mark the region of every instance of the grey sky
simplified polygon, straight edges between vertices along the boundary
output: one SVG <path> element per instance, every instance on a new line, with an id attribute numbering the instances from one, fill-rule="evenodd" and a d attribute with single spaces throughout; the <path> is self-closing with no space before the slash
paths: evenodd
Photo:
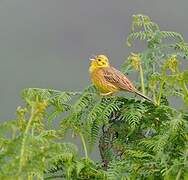
<path id="1" fill-rule="evenodd" d="M 188 4 L 188 0 L 106 0 L 13 0 L 1 0 L 0 3 L 0 96 L 0 120 L 4 121 L 14 117 L 16 107 L 21 104 L 21 100 L 19 96 L 22 89 L 28 87 L 35 87 L 52 88 L 66 90 L 79 90 L 83 89 L 85 85 L 89 84 L 88 71 L 88 57 L 92 54 L 104 53 L 110 57 L 112 63 L 118 67 L 132 49 L 128 48 L 125 44 L 125 40 L 128 34 L 133 14 L 141 13 L 149 16 L 160 25 L 161 29 L 181 32 L 188 42 L 188 16 L 187 12 Z"/>

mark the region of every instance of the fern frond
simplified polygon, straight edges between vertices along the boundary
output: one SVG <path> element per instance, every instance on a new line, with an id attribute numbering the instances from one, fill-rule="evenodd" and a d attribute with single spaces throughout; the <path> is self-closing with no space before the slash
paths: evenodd
<path id="1" fill-rule="evenodd" d="M 131 167 L 128 165 L 130 165 L 128 161 L 111 161 L 109 165 L 109 167 L 107 173 L 107 177 L 109 180 L 113 180 L 124 179 L 131 180 L 131 171 L 130 173 Z"/>
<path id="2" fill-rule="evenodd" d="M 75 103 L 73 106 L 73 110 L 75 111 L 79 111 L 78 112 L 86 108 L 88 108 L 89 105 L 95 102 L 96 96 L 97 96 L 95 87 L 93 86 L 89 86 L 89 87 L 85 89 L 81 96 Z"/>
<path id="3" fill-rule="evenodd" d="M 172 38 L 181 42 L 184 41 L 184 40 L 181 34 L 176 32 L 168 31 L 159 31 L 155 34 L 161 38 L 168 39 L 168 38 Z"/>
<path id="4" fill-rule="evenodd" d="M 15 120 L 10 120 L 12 121 L 7 121 L 5 122 L 0 124 L 0 137 L 4 137 L 8 138 L 8 135 L 11 137 L 10 135 L 14 136 L 15 135 L 17 130 L 19 129 L 18 124 L 19 123 Z"/>
<path id="5" fill-rule="evenodd" d="M 154 158 L 154 156 L 146 152 L 144 152 L 140 150 L 132 150 L 128 149 L 130 150 L 126 150 L 124 154 L 124 156 L 127 156 L 133 158 Z"/>
<path id="6" fill-rule="evenodd" d="M 169 46 L 176 50 L 180 52 L 178 53 L 177 54 L 181 57 L 182 57 L 186 59 L 188 58 L 188 43 L 187 43 L 183 41 L 179 42 L 178 42 L 174 44 L 172 44 Z"/>
<path id="7" fill-rule="evenodd" d="M 93 108 L 89 113 L 87 117 L 87 126 L 88 136 L 89 138 L 90 146 L 92 146 L 97 138 L 99 133 L 99 129 L 100 127 L 103 123 L 102 119 L 99 118 L 99 117 L 102 113 L 105 108 L 106 104 L 104 102 L 103 104 L 102 98 Z"/>
<path id="8" fill-rule="evenodd" d="M 143 140 L 138 144 L 142 146 L 143 145 L 146 149 L 150 150 L 154 150 L 153 149 L 155 145 L 155 139 L 151 138 L 153 139 L 145 139 Z"/>
<path id="9" fill-rule="evenodd" d="M 175 135 L 176 133 L 180 133 L 180 131 L 182 131 L 184 129 L 185 125 L 185 120 L 180 116 L 182 115 L 178 116 L 180 117 L 174 118 L 169 122 L 169 126 L 171 133 Z"/>
<path id="10" fill-rule="evenodd" d="M 148 148 L 153 150 L 153 152 L 155 152 L 157 154 L 163 151 L 166 145 L 168 144 L 169 134 L 164 134 L 160 135 L 156 135 L 152 140 L 146 140 L 141 142 L 141 144 L 143 144 Z"/>
<path id="11" fill-rule="evenodd" d="M 123 110 L 120 116 L 122 120 L 128 122 L 128 123 L 132 129 L 134 129 L 140 124 L 140 120 L 141 120 L 143 116 L 146 111 L 145 107 L 143 105 L 135 103 L 132 107 L 132 105 L 130 105 Z"/>
<path id="12" fill-rule="evenodd" d="M 109 124 L 110 116 L 113 112 L 120 110 L 119 106 L 120 104 L 117 100 L 116 98 L 104 98 L 97 104 L 96 104 L 89 114 L 87 118 L 87 122 L 88 126 L 87 127 L 89 131 L 90 143 L 90 147 L 92 147 L 96 141 L 99 135 L 100 129 L 103 126 Z"/>
<path id="13" fill-rule="evenodd" d="M 140 31 L 138 32 L 134 32 L 130 34 L 127 38 L 127 44 L 128 46 L 132 46 L 132 42 L 137 39 L 142 40 L 146 40 L 152 36 L 152 33 L 150 32 L 144 32 Z"/>
<path id="14" fill-rule="evenodd" d="M 148 16 L 140 14 L 136 14 L 138 15 L 133 15 L 133 21 L 131 26 L 131 30 L 133 33 L 136 29 L 137 27 L 138 29 L 139 30 L 150 31 L 154 31 L 159 30 L 159 26 L 155 23 L 151 21 L 151 20 Z"/>

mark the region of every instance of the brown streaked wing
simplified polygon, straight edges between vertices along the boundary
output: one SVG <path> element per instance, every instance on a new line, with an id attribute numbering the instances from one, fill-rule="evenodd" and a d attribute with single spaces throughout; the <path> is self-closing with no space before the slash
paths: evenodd
<path id="1" fill-rule="evenodd" d="M 119 88 L 120 89 L 132 92 L 133 91 L 137 90 L 136 89 L 126 76 L 121 72 L 116 69 L 112 67 L 106 67 L 108 68 L 103 68 L 103 73 L 106 80 L 111 83 L 115 86 Z"/>
<path id="2" fill-rule="evenodd" d="M 118 88 L 114 85 L 105 79 L 107 78 L 104 77 L 104 73 L 102 69 L 103 68 L 99 68 L 93 72 L 91 76 L 92 81 L 94 84 L 100 91 L 106 93 L 104 92 L 117 91 Z"/>

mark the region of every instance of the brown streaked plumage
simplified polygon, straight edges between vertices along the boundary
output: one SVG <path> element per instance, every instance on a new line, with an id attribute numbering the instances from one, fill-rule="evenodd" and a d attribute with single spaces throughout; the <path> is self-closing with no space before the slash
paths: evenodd
<path id="1" fill-rule="evenodd" d="M 121 72 L 116 69 L 115 68 L 110 66 L 108 59 L 105 55 L 98 55 L 93 58 L 89 59 L 92 60 L 89 70 L 90 71 L 91 79 L 93 83 L 101 93 L 101 95 L 111 95 L 116 92 L 122 91 L 126 91 L 134 93 L 139 95 L 147 100 L 152 101 L 150 98 L 144 95 L 136 89 L 129 79 Z"/>

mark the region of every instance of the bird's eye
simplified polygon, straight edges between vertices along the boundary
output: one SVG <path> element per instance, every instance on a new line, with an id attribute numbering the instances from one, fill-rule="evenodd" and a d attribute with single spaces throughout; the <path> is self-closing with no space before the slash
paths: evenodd
<path id="1" fill-rule="evenodd" d="M 98 61 L 101 61 L 101 59 L 98 59 Z"/>

